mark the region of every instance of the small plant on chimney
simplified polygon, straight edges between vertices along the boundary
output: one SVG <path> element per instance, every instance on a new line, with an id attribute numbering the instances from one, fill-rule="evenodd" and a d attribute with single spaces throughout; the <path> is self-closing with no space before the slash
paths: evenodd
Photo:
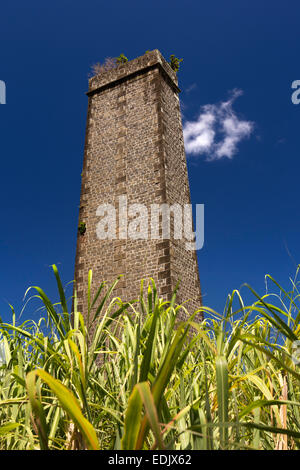
<path id="1" fill-rule="evenodd" d="M 123 64 L 129 61 L 128 60 L 128 59 L 122 52 L 119 57 L 116 58 L 117 65 L 118 64 Z"/>
<path id="2" fill-rule="evenodd" d="M 109 57 L 107 58 L 106 58 L 104 63 L 103 64 L 99 63 L 92 65 L 91 70 L 91 77 L 111 70 L 117 67 L 118 64 L 117 63 L 116 58 Z"/>
<path id="3" fill-rule="evenodd" d="M 84 234 L 86 231 L 86 223 L 84 222 L 80 222 L 78 226 L 78 230 L 81 235 L 85 235 Z"/>
<path id="4" fill-rule="evenodd" d="M 173 53 L 170 57 L 170 59 L 169 63 L 172 69 L 177 73 L 179 71 L 180 65 L 180 63 L 184 60 L 177 58 Z"/>

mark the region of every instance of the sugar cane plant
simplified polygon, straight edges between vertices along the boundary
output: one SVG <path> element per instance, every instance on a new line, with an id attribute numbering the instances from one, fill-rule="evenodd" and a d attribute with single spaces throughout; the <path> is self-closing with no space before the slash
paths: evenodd
<path id="1" fill-rule="evenodd" d="M 268 275 L 267 280 L 274 285 L 276 293 L 260 296 L 248 286 L 254 301 L 246 307 L 238 290 L 228 296 L 222 315 L 203 305 L 190 316 L 187 305 L 176 305 L 176 288 L 170 301 L 159 299 L 153 279 L 146 287 L 142 281 L 140 297 L 127 302 L 113 295 L 116 283 L 108 287 L 104 282 L 94 290 L 90 271 L 86 294 L 85 311 L 78 311 L 76 292 L 73 299 L 68 300 L 56 267 L 52 266 L 58 289 L 59 301 L 53 304 L 40 287 L 30 288 L 44 309 L 38 322 L 28 320 L 20 324 L 12 307 L 11 322 L 0 321 L 0 449 L 48 449 L 52 450 L 85 449 L 233 449 L 298 449 L 300 445 L 300 376 L 295 348 L 300 334 L 300 312 L 297 273 L 288 292 Z M 205 320 L 201 323 L 196 320 L 199 313 L 204 313 Z"/>

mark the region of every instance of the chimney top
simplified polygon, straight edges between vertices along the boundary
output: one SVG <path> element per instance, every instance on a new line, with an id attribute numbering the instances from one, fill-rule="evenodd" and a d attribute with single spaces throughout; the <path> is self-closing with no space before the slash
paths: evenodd
<path id="1" fill-rule="evenodd" d="M 113 87 L 135 76 L 143 74 L 152 69 L 159 68 L 162 73 L 176 92 L 179 93 L 177 76 L 175 72 L 164 58 L 158 49 L 155 49 L 144 54 L 144 55 L 124 63 L 118 65 L 114 68 L 94 76 L 89 80 L 89 89 L 86 95 L 90 96 L 100 92 L 105 89 Z"/>

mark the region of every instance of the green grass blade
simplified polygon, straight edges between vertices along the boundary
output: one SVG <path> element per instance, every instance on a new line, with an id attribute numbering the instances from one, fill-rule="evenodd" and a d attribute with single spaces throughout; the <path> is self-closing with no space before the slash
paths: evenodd
<path id="1" fill-rule="evenodd" d="M 148 421 L 156 440 L 159 449 L 162 450 L 166 448 L 163 441 L 159 423 L 158 418 L 157 410 L 155 405 L 153 396 L 151 392 L 149 384 L 146 382 L 141 383 L 137 383 L 136 387 L 140 395 L 145 408 L 146 414 Z"/>
<path id="2" fill-rule="evenodd" d="M 216 356 L 216 374 L 217 390 L 218 408 L 218 412 L 220 427 L 220 445 L 221 449 L 227 449 L 228 445 L 228 428 L 223 424 L 228 423 L 228 391 L 228 367 L 226 359 L 224 356 Z"/>
<path id="3" fill-rule="evenodd" d="M 46 383 L 58 399 L 62 407 L 81 432 L 89 450 L 99 450 L 99 445 L 95 430 L 91 424 L 83 415 L 78 402 L 74 395 L 59 381 L 43 370 L 39 369 L 31 372 L 27 375 L 27 380 L 29 384 L 29 390 L 32 390 L 34 381 L 37 375 Z"/>
<path id="4" fill-rule="evenodd" d="M 142 418 L 141 415 L 142 407 L 143 405 L 141 396 L 136 386 L 135 386 L 129 398 L 125 416 L 124 434 L 121 441 L 121 450 L 135 450 Z"/>

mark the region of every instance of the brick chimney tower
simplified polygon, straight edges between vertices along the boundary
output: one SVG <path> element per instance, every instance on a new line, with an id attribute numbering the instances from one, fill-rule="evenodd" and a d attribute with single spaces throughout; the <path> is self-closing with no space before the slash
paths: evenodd
<path id="1" fill-rule="evenodd" d="M 201 295 L 196 251 L 186 249 L 186 239 L 176 239 L 172 236 L 164 239 L 160 228 L 160 239 L 151 237 L 150 228 L 147 238 L 139 239 L 130 236 L 129 222 L 135 219 L 129 216 L 136 207 L 131 204 L 143 204 L 148 210 L 152 204 L 184 205 L 191 204 L 179 101 L 177 76 L 157 49 L 144 55 L 91 78 L 89 82 L 87 122 L 79 216 L 79 223 L 83 228 L 78 233 L 75 273 L 79 310 L 84 313 L 86 309 L 87 278 L 89 269 L 93 270 L 93 284 L 96 291 L 102 281 L 113 282 L 120 273 L 124 275 L 119 282 L 115 293 L 125 301 L 139 297 L 141 279 L 147 280 L 151 277 L 155 280 L 159 296 L 168 300 L 178 280 L 181 279 L 177 302 L 189 301 L 186 305 L 190 313 L 201 306 Z M 105 214 L 103 203 L 116 208 L 116 230 L 111 225 L 113 235 L 104 240 L 99 238 L 99 224 Z M 124 204 L 120 210 L 120 201 Z M 123 215 L 127 211 L 127 220 Z"/>

